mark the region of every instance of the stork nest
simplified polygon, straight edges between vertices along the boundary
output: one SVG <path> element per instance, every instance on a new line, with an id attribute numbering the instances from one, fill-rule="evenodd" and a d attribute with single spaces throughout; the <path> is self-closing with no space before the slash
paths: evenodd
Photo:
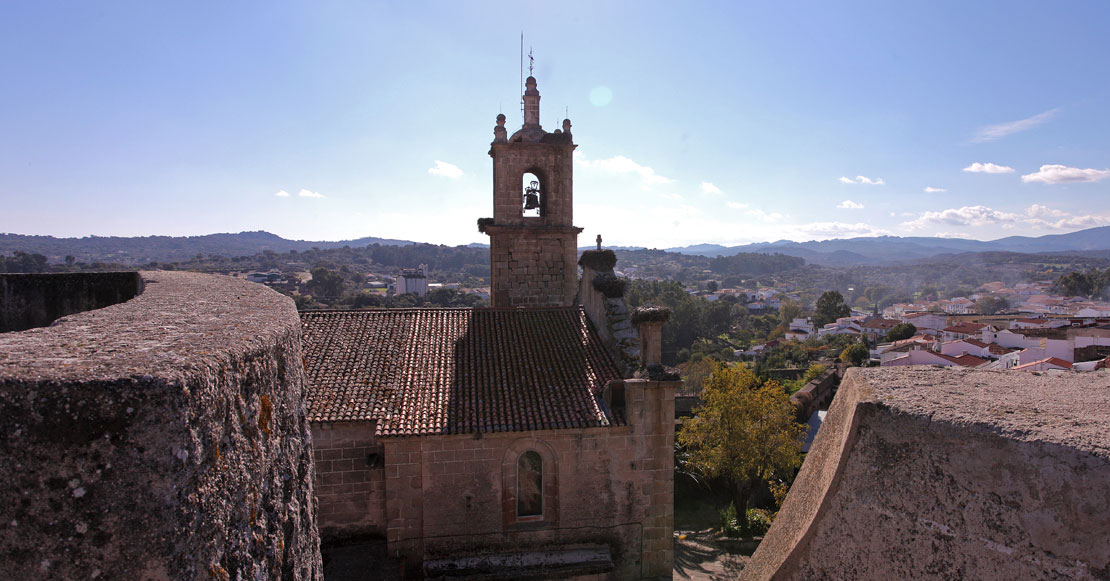
<path id="1" fill-rule="evenodd" d="M 643 323 L 664 323 L 668 321 L 672 314 L 672 310 L 668 307 L 650 306 L 648 307 L 641 307 L 634 310 L 631 316 L 631 320 L 634 325 L 639 325 Z"/>
<path id="2" fill-rule="evenodd" d="M 617 261 L 614 251 L 610 250 L 585 250 L 577 263 L 584 267 L 588 267 L 596 271 L 612 271 Z"/>

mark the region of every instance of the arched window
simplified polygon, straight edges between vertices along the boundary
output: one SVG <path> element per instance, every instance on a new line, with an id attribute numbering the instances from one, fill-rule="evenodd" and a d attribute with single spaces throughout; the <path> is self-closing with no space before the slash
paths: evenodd
<path id="1" fill-rule="evenodd" d="M 539 177 L 532 173 L 524 173 L 522 180 L 522 214 L 526 217 L 541 217 L 543 214 L 543 198 L 544 194 L 541 181 Z"/>
<path id="2" fill-rule="evenodd" d="M 517 517 L 538 516 L 543 516 L 543 460 L 538 452 L 530 450 L 520 454 L 517 465 Z"/>

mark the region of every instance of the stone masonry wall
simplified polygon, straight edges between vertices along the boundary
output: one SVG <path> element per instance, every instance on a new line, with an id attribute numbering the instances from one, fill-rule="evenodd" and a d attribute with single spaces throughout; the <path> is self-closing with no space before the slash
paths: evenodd
<path id="1" fill-rule="evenodd" d="M 535 307 L 550 306 L 570 306 L 573 302 L 577 280 L 576 251 L 577 229 L 539 229 L 512 227 L 506 228 L 491 226 L 486 229 L 491 237 L 491 302 L 494 307 L 525 306 Z"/>
<path id="2" fill-rule="evenodd" d="M 573 152 L 576 145 L 570 144 L 511 143 L 496 143 L 491 146 L 490 154 L 493 158 L 494 215 L 495 223 L 505 225 L 571 226 L 573 222 Z M 544 212 L 542 217 L 535 218 L 522 216 L 523 177 L 524 173 L 534 173 L 541 182 Z"/>
<path id="3" fill-rule="evenodd" d="M 578 286 L 578 300 L 590 317 L 611 355 L 625 377 L 630 377 L 642 364 L 642 346 L 639 333 L 631 321 L 631 314 L 623 297 L 608 298 L 593 286 L 593 278 L 599 274 L 613 274 L 612 268 L 600 273 L 587 264 L 582 264 L 583 274 Z"/>
<path id="4" fill-rule="evenodd" d="M 776 580 L 900 579 L 1105 580 L 1110 568 L 1110 372 L 1035 374 L 1023 372 L 924 368 L 850 370 L 777 519 L 742 574 L 742 579 Z"/>
<path id="5" fill-rule="evenodd" d="M 0 335 L 0 462 L 6 469 L 0 473 L 0 579 L 256 579 L 321 580 L 321 565 L 315 519 L 309 430 L 304 408 L 299 319 L 292 301 L 264 287 L 227 277 L 171 272 L 144 272 L 144 292 L 128 302 L 64 317 L 51 326 Z"/>
<path id="6" fill-rule="evenodd" d="M 312 423 L 313 451 L 316 469 L 315 489 L 318 502 L 318 520 L 321 537 L 326 540 L 369 535 L 385 537 L 385 489 L 384 448 L 376 438 L 374 422 Z"/>
<path id="7" fill-rule="evenodd" d="M 671 575 L 673 555 L 673 451 L 674 383 L 630 380 L 625 387 L 631 425 L 620 427 L 385 439 L 386 512 L 389 551 L 415 562 L 461 555 L 522 551 L 575 545 L 608 545 L 617 566 L 611 579 L 635 579 Z M 536 449 L 544 458 L 544 484 L 547 489 L 542 522 L 518 522 L 515 516 L 515 468 L 520 452 Z"/>

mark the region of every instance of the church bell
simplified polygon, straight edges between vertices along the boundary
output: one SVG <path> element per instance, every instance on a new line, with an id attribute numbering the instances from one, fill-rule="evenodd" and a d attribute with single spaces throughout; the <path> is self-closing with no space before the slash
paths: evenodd
<path id="1" fill-rule="evenodd" d="M 529 186 L 526 188 L 524 196 L 524 210 L 533 210 L 540 207 L 539 196 L 540 190 L 538 181 L 531 181 Z"/>

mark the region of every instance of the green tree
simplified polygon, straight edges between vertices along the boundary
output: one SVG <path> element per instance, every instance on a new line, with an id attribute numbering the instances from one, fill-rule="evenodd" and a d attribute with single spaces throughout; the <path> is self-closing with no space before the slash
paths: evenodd
<path id="1" fill-rule="evenodd" d="M 747 366 L 716 364 L 710 376 L 703 381 L 702 398 L 705 402 L 678 435 L 679 442 L 690 451 L 689 461 L 701 474 L 725 479 L 732 488 L 735 505 L 739 514 L 745 514 L 753 491 L 776 474 L 791 470 L 800 464 L 800 452 L 805 429 L 794 420 L 794 410 L 784 389 L 776 382 L 761 382 Z"/>
<path id="2" fill-rule="evenodd" d="M 866 345 L 862 343 L 854 343 L 843 350 L 840 355 L 840 360 L 852 366 L 861 366 L 869 357 L 869 351 Z"/>
<path id="3" fill-rule="evenodd" d="M 788 325 L 801 314 L 801 305 L 796 301 L 792 299 L 785 299 L 780 302 L 779 313 L 780 319 L 782 323 Z"/>
<path id="4" fill-rule="evenodd" d="M 342 293 L 346 279 L 340 274 L 324 267 L 318 267 L 311 270 L 312 279 L 307 284 L 308 289 L 318 296 L 332 298 L 338 298 Z"/>
<path id="5" fill-rule="evenodd" d="M 816 311 L 814 317 L 814 324 L 819 328 L 840 318 L 850 315 L 850 309 L 839 291 L 831 290 L 833 291 L 825 291 L 818 299 L 816 303 Z"/>
<path id="6" fill-rule="evenodd" d="M 974 305 L 974 309 L 977 313 L 987 315 L 992 315 L 1009 308 L 1009 303 L 1005 298 L 988 295 L 980 298 Z"/>
<path id="7" fill-rule="evenodd" d="M 889 330 L 885 337 L 885 341 L 892 342 L 910 338 L 916 334 L 916 328 L 913 324 L 907 323 L 899 323 Z"/>
<path id="8" fill-rule="evenodd" d="M 712 293 L 718 291 L 718 282 L 714 280 L 709 280 L 706 284 L 706 290 Z"/>

